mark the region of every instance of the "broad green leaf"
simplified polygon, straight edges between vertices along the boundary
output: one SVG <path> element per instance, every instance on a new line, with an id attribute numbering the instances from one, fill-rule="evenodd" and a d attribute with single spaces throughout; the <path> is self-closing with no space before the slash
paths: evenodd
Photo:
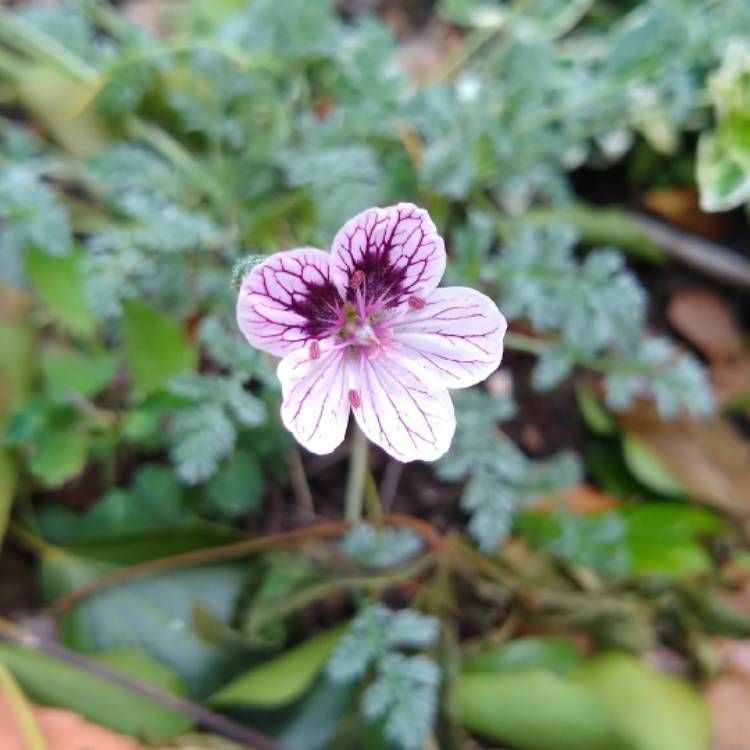
<path id="1" fill-rule="evenodd" d="M 41 358 L 41 368 L 51 395 L 57 398 L 64 398 L 70 393 L 77 393 L 87 398 L 95 396 L 114 376 L 118 361 L 117 355 L 104 353 L 94 354 L 85 354 L 69 349 L 55 347 L 45 351 Z"/>
<path id="2" fill-rule="evenodd" d="M 712 570 L 712 561 L 699 540 L 715 536 L 724 527 L 721 519 L 710 511 L 678 502 L 644 502 L 597 514 L 581 515 L 561 510 L 555 514 L 523 513 L 517 517 L 517 529 L 530 540 L 533 545 L 550 551 L 574 564 L 590 566 L 603 575 L 621 576 L 626 574 L 683 576 Z"/>
<path id="3" fill-rule="evenodd" d="M 27 275 L 53 315 L 68 329 L 74 333 L 89 336 L 94 332 L 96 325 L 94 316 L 85 301 L 83 272 L 82 267 L 83 254 L 79 250 L 66 257 L 52 257 L 37 249 L 33 248 L 27 253 L 26 268 Z"/>
<path id="4" fill-rule="evenodd" d="M 197 359 L 197 352 L 178 323 L 136 301 L 124 302 L 124 323 L 126 356 L 135 389 L 146 392 L 154 390 L 163 385 L 174 376 L 194 369 Z"/>
<path id="5" fill-rule="evenodd" d="M 48 487 L 58 486 L 79 475 L 85 466 L 90 445 L 90 438 L 84 434 L 46 429 L 39 436 L 34 445 L 29 465 L 32 472 Z"/>
<path id="6" fill-rule="evenodd" d="M 579 665 L 583 660 L 582 654 L 571 642 L 563 638 L 543 637 L 526 637 L 513 640 L 467 659 L 463 666 L 463 673 L 483 672 L 488 673 L 525 671 L 531 669 L 543 669 L 562 674 Z"/>
<path id="7" fill-rule="evenodd" d="M 245 673 L 219 691 L 211 700 L 214 704 L 223 706 L 236 705 L 248 705 L 270 707 L 282 706 L 300 697 L 311 684 L 333 651 L 340 638 L 346 631 L 348 625 L 341 625 L 309 640 L 293 648 L 268 662 Z"/>
<path id="8" fill-rule="evenodd" d="M 457 690 L 457 711 L 460 722 L 471 731 L 495 741 L 514 745 L 525 750 L 636 750 L 624 744 L 597 696 L 586 687 L 544 670 L 536 669 L 505 674 L 469 673 L 459 675 Z"/>
<path id="9" fill-rule="evenodd" d="M 667 495 L 684 495 L 686 490 L 667 470 L 656 455 L 639 439 L 632 435 L 626 433 L 623 437 L 623 454 L 628 467 L 635 477 L 646 486 L 659 493 Z"/>
<path id="10" fill-rule="evenodd" d="M 201 697 L 212 692 L 236 671 L 236 653 L 205 641 L 193 628 L 193 610 L 200 605 L 225 622 L 229 622 L 247 577 L 248 564 L 224 564 L 200 568 L 187 568 L 141 578 L 104 590 L 76 605 L 62 620 L 62 638 L 69 647 L 84 651 L 103 651 L 127 647 L 138 647 L 154 658 L 173 667 L 183 677 L 191 694 Z M 60 550 L 42 561 L 42 579 L 45 599 L 52 599 L 119 566 L 100 560 L 78 556 Z"/>
<path id="11" fill-rule="evenodd" d="M 706 132 L 700 135 L 697 154 L 697 179 L 700 190 L 700 200 L 702 209 L 706 211 L 726 211 L 750 201 L 750 171 L 741 164 L 724 145 L 720 134 L 715 132 Z"/>
<path id="12" fill-rule="evenodd" d="M 187 520 L 193 515 L 188 509 L 182 488 L 169 469 L 155 465 L 146 465 L 137 474 L 130 490 L 117 489 L 108 492 L 90 509 L 84 512 L 75 511 L 58 504 L 45 505 L 38 511 L 38 519 L 45 538 L 53 542 L 67 544 L 92 540 L 101 540 L 114 536 L 157 528 L 166 528 Z"/>
<path id="13" fill-rule="evenodd" d="M 627 747 L 633 750 L 706 750 L 709 744 L 710 722 L 707 706 L 702 698 L 688 683 L 648 668 L 632 656 L 612 653 L 599 656 L 583 665 L 569 677 L 577 685 L 590 689 L 604 706 L 618 732 L 628 740 Z"/>
<path id="14" fill-rule="evenodd" d="M 203 508 L 214 517 L 232 519 L 241 514 L 258 512 L 261 508 L 263 496 L 263 474 L 257 459 L 254 455 L 246 451 L 238 450 L 220 468 L 218 472 L 207 484 Z"/>
<path id="15" fill-rule="evenodd" d="M 191 721 L 127 689 L 47 655 L 6 644 L 0 644 L 0 661 L 14 674 L 30 697 L 38 702 L 75 711 L 93 722 L 119 732 L 135 736 L 166 739 L 190 729 Z M 93 659 L 121 673 L 180 695 L 184 693 L 184 685 L 174 671 L 138 651 L 130 650 L 100 654 Z"/>

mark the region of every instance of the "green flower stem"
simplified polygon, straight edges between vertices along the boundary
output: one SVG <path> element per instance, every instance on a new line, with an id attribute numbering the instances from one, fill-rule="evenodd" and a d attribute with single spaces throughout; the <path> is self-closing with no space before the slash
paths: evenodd
<path id="1" fill-rule="evenodd" d="M 358 523 L 362 517 L 365 485 L 366 481 L 369 446 L 368 440 L 355 421 L 353 427 L 351 446 L 349 475 L 346 489 L 345 512 L 345 519 L 352 523 Z"/>
<path id="2" fill-rule="evenodd" d="M 534 354 L 540 354 L 556 345 L 554 340 L 542 339 L 513 332 L 507 332 L 504 339 L 505 346 L 509 349 Z"/>

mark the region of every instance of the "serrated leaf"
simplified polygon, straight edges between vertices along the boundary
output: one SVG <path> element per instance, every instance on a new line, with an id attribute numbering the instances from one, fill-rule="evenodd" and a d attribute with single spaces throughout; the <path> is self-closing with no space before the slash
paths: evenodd
<path id="1" fill-rule="evenodd" d="M 51 396 L 60 399 L 65 399 L 72 393 L 88 398 L 95 396 L 113 377 L 118 363 L 117 355 L 104 353 L 92 354 L 85 354 L 69 349 L 54 347 L 44 351 L 41 357 L 41 369 Z"/>
<path id="2" fill-rule="evenodd" d="M 197 359 L 196 351 L 189 341 L 185 332 L 177 323 L 139 302 L 128 301 L 124 303 L 124 329 L 126 358 L 134 386 L 142 392 L 152 391 L 164 385 L 174 376 L 190 371 L 195 367 Z"/>
<path id="3" fill-rule="evenodd" d="M 51 257 L 37 249 L 31 249 L 27 255 L 26 266 L 27 275 L 53 315 L 71 332 L 89 336 L 94 332 L 96 325 L 94 315 L 85 302 L 84 281 L 82 266 L 83 255 L 78 251 L 73 252 L 70 256 L 62 258 Z"/>
<path id="4" fill-rule="evenodd" d="M 220 461 L 230 453 L 235 444 L 236 429 L 222 407 L 214 404 L 205 405 L 178 413 L 173 421 L 173 436 L 170 456 L 175 466 L 178 477 L 187 484 L 194 484 L 210 479 L 218 469 Z"/>
<path id="5" fill-rule="evenodd" d="M 362 703 L 362 714 L 370 720 L 379 719 L 383 722 L 385 737 L 402 750 L 418 750 L 423 747 L 432 728 L 437 711 L 440 680 L 440 670 L 434 662 L 423 656 L 408 657 L 401 654 L 387 654 L 379 662 L 375 681 L 365 691 Z"/>
<path id="6" fill-rule="evenodd" d="M 59 431 L 52 429 L 45 429 L 34 442 L 32 453 L 29 463 L 30 470 L 48 487 L 58 486 L 80 474 L 86 463 L 91 440 L 88 435 L 80 433 Z"/>

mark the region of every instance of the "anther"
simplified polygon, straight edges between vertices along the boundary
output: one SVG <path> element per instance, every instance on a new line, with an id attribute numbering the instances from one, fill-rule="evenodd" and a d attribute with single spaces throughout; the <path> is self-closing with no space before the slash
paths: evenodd
<path id="1" fill-rule="evenodd" d="M 313 340 L 310 345 L 309 350 L 310 357 L 312 360 L 316 360 L 320 358 L 321 352 L 320 346 L 317 340 Z"/>
<path id="2" fill-rule="evenodd" d="M 423 309 L 426 305 L 426 301 L 422 298 L 417 296 L 412 296 L 408 298 L 408 303 L 411 309 L 419 310 Z"/>
<path id="3" fill-rule="evenodd" d="M 352 290 L 357 290 L 364 280 L 364 272 L 358 268 L 351 276 L 349 285 Z"/>
<path id="4" fill-rule="evenodd" d="M 353 408 L 357 408 L 361 406 L 361 397 L 359 391 L 356 389 L 350 389 L 348 393 L 349 400 L 350 404 Z"/>

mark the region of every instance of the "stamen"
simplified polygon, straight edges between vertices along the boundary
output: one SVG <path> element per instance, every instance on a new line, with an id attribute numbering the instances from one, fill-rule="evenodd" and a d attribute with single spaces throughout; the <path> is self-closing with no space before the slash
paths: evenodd
<path id="1" fill-rule="evenodd" d="M 310 357 L 312 360 L 316 360 L 320 358 L 321 352 L 320 346 L 317 340 L 313 340 L 310 345 L 309 350 Z"/>
<path id="2" fill-rule="evenodd" d="M 412 296 L 408 298 L 408 303 L 411 309 L 419 310 L 423 309 L 426 305 L 426 301 L 422 298 L 417 296 Z"/>
<path id="3" fill-rule="evenodd" d="M 361 406 L 361 397 L 359 391 L 356 389 L 350 389 L 348 393 L 350 404 L 353 408 L 357 408 Z"/>
<path id="4" fill-rule="evenodd" d="M 350 303 L 346 303 L 343 308 L 343 313 L 346 323 L 352 324 L 357 322 L 357 312 L 354 306 Z"/>
<path id="5" fill-rule="evenodd" d="M 358 268 L 351 276 L 349 285 L 352 290 L 357 290 L 364 280 L 364 272 Z"/>

